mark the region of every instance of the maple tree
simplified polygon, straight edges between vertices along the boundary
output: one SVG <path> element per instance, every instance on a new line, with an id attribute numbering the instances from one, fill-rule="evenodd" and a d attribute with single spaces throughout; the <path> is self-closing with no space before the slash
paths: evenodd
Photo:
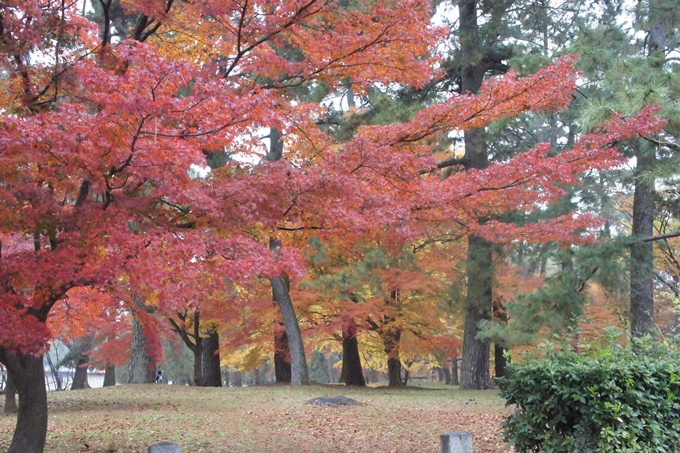
<path id="1" fill-rule="evenodd" d="M 276 260 L 261 259 L 271 255 L 241 233 L 259 222 L 271 226 L 280 220 L 277 203 L 258 205 L 245 188 L 250 178 L 213 184 L 220 196 L 186 174 L 190 164 L 203 161 L 202 149 L 225 146 L 269 116 L 278 117 L 272 106 L 286 107 L 277 88 L 301 78 L 323 78 L 329 82 L 352 74 L 356 80 L 369 81 L 382 74 L 385 64 L 403 75 L 399 81 L 414 82 L 427 78 L 427 63 L 416 59 L 425 52 L 434 34 L 427 21 L 429 8 L 421 1 L 394 8 L 371 5 L 361 14 L 344 12 L 332 3 L 318 2 L 207 3 L 175 5 L 183 14 L 173 15 L 173 2 L 137 2 L 129 9 L 139 16 L 129 40 L 111 45 L 110 2 L 100 2 L 105 20 L 99 33 L 92 23 L 78 15 L 75 4 L 54 5 L 37 0 L 2 4 L 2 63 L 6 73 L 2 123 L 3 229 L 20 245 L 4 242 L 3 271 L 3 326 L 0 357 L 19 384 L 20 405 L 16 433 L 9 451 L 36 452 L 43 450 L 46 427 L 46 401 L 42 379 L 41 353 L 50 335 L 45 323 L 51 309 L 72 287 L 102 285 L 117 277 L 122 268 L 142 274 L 145 265 L 136 258 L 157 233 L 189 227 L 205 228 L 200 216 L 219 210 L 216 201 L 237 193 L 236 200 L 218 215 L 223 241 L 215 240 L 230 269 L 224 274 L 233 281 L 259 274 L 275 275 L 294 258 L 283 247 Z M 219 27 L 228 38 L 214 41 L 216 49 L 200 49 L 219 58 L 191 63 L 177 55 L 168 58 L 146 42 L 163 24 L 182 27 L 183 21 L 208 28 Z M 275 47 L 286 40 L 292 40 L 309 55 L 304 62 L 287 62 L 276 58 Z M 188 211 L 181 206 L 192 206 L 199 220 L 185 221 Z M 252 257 L 239 267 L 232 259 L 245 255 Z M 276 80 L 279 71 L 294 75 L 290 80 Z M 410 11 L 410 21 L 399 21 L 404 11 Z M 301 26 L 306 22 L 315 22 L 313 27 Z"/>

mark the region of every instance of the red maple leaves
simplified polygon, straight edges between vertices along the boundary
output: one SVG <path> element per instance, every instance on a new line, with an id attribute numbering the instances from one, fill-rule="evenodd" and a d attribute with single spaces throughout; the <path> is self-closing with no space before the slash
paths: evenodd
<path id="1" fill-rule="evenodd" d="M 594 219 L 569 215 L 552 221 L 519 227 L 486 220 L 513 209 L 530 211 L 557 200 L 564 193 L 560 185 L 577 183 L 579 172 L 620 164 L 612 144 L 635 134 L 648 134 L 661 127 L 650 109 L 631 119 L 616 118 L 594 133 L 583 137 L 573 149 L 551 158 L 543 145 L 506 163 L 440 180 L 433 171 L 432 144 L 451 131 L 483 126 L 500 117 L 565 108 L 576 83 L 572 57 L 566 57 L 527 79 L 512 74 L 488 80 L 476 96 L 465 94 L 428 107 L 403 124 L 362 127 L 354 139 L 338 144 L 316 125 L 326 109 L 318 103 L 302 103 L 291 91 L 295 86 L 325 83 L 334 88 L 349 77 L 359 92 L 374 83 L 423 85 L 439 72 L 435 47 L 443 31 L 430 25 L 430 1 L 401 0 L 385 4 L 366 3 L 360 10 L 343 9 L 338 3 L 314 0 L 242 2 L 133 2 L 125 6 L 142 14 L 130 39 L 114 45 L 96 40 L 95 27 L 71 8 L 32 0 L 3 4 L 0 59 L 8 74 L 0 124 L 0 228 L 5 246 L 0 271 L 0 346 L 11 349 L 40 349 L 50 336 L 43 323 L 52 307 L 69 289 L 84 286 L 108 288 L 124 277 L 158 296 L 158 303 L 170 307 L 221 292 L 230 285 L 248 285 L 254 279 L 286 273 L 294 278 L 306 272 L 297 248 L 310 236 L 351 243 L 380 239 L 396 248 L 423 235 L 431 223 L 456 222 L 466 230 L 500 242 L 521 236 L 537 241 L 578 238 L 572 231 L 592 225 Z M 262 127 L 276 127 L 285 132 L 285 160 L 252 165 L 234 161 L 205 178 L 191 178 L 189 168 L 204 163 L 205 151 L 232 149 L 263 155 L 258 137 Z M 286 243 L 275 259 L 264 242 L 273 235 Z M 52 56 L 41 61 L 29 57 L 37 51 Z M 59 36 L 51 40 L 41 38 L 48 30 Z"/>

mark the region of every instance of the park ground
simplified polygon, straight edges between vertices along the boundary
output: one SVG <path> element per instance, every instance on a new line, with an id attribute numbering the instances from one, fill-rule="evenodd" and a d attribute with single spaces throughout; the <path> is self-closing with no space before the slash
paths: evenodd
<path id="1" fill-rule="evenodd" d="M 184 453 L 211 452 L 267 453 L 272 452 L 318 453 L 327 452 L 439 452 L 439 434 L 452 431 L 473 432 L 475 453 L 512 451 L 502 440 L 500 422 L 510 413 L 496 391 L 461 391 L 454 387 L 425 383 L 422 388 L 390 389 L 381 387 L 358 389 L 341 386 L 311 386 L 307 387 L 269 386 L 234 388 L 201 388 L 165 385 L 130 385 L 105 388 L 49 393 L 49 422 L 46 453 L 100 452 L 105 453 L 146 453 L 147 445 L 164 440 L 180 444 Z M 306 405 L 308 399 L 327 395 L 344 395 L 358 400 L 363 405 L 334 408 Z M 0 451 L 6 450 L 10 443 L 16 415 L 0 415 Z"/>

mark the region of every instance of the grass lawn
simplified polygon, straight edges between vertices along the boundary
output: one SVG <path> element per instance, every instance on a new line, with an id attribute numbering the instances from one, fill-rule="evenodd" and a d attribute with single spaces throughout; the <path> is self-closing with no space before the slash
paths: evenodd
<path id="1" fill-rule="evenodd" d="M 355 389 L 342 386 L 314 386 L 299 388 L 284 386 L 267 386 L 243 388 L 200 388 L 166 385 L 130 385 L 111 388 L 49 393 L 49 422 L 46 453 L 96 452 L 145 453 L 149 444 L 165 440 L 181 444 L 183 453 L 202 452 L 293 452 L 297 453 L 326 452 L 439 452 L 439 434 L 450 431 L 473 432 L 475 453 L 512 451 L 502 441 L 499 424 L 509 411 L 496 391 L 464 391 L 435 384 L 423 384 L 426 388 L 397 390 L 382 388 Z M 358 400 L 364 405 L 333 408 L 305 405 L 309 398 L 327 395 L 344 395 Z M 0 415 L 0 450 L 7 450 L 13 432 L 16 416 Z"/>

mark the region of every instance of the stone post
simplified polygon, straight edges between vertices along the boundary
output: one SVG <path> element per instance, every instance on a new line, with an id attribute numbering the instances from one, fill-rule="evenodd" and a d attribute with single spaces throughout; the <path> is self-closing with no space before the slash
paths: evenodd
<path id="1" fill-rule="evenodd" d="M 154 444 L 148 447 L 147 453 L 181 453 L 181 448 L 179 445 L 169 442 L 164 441 L 159 443 Z"/>
<path id="2" fill-rule="evenodd" d="M 451 432 L 440 435 L 441 453 L 473 453 L 472 434 L 465 432 Z"/>

